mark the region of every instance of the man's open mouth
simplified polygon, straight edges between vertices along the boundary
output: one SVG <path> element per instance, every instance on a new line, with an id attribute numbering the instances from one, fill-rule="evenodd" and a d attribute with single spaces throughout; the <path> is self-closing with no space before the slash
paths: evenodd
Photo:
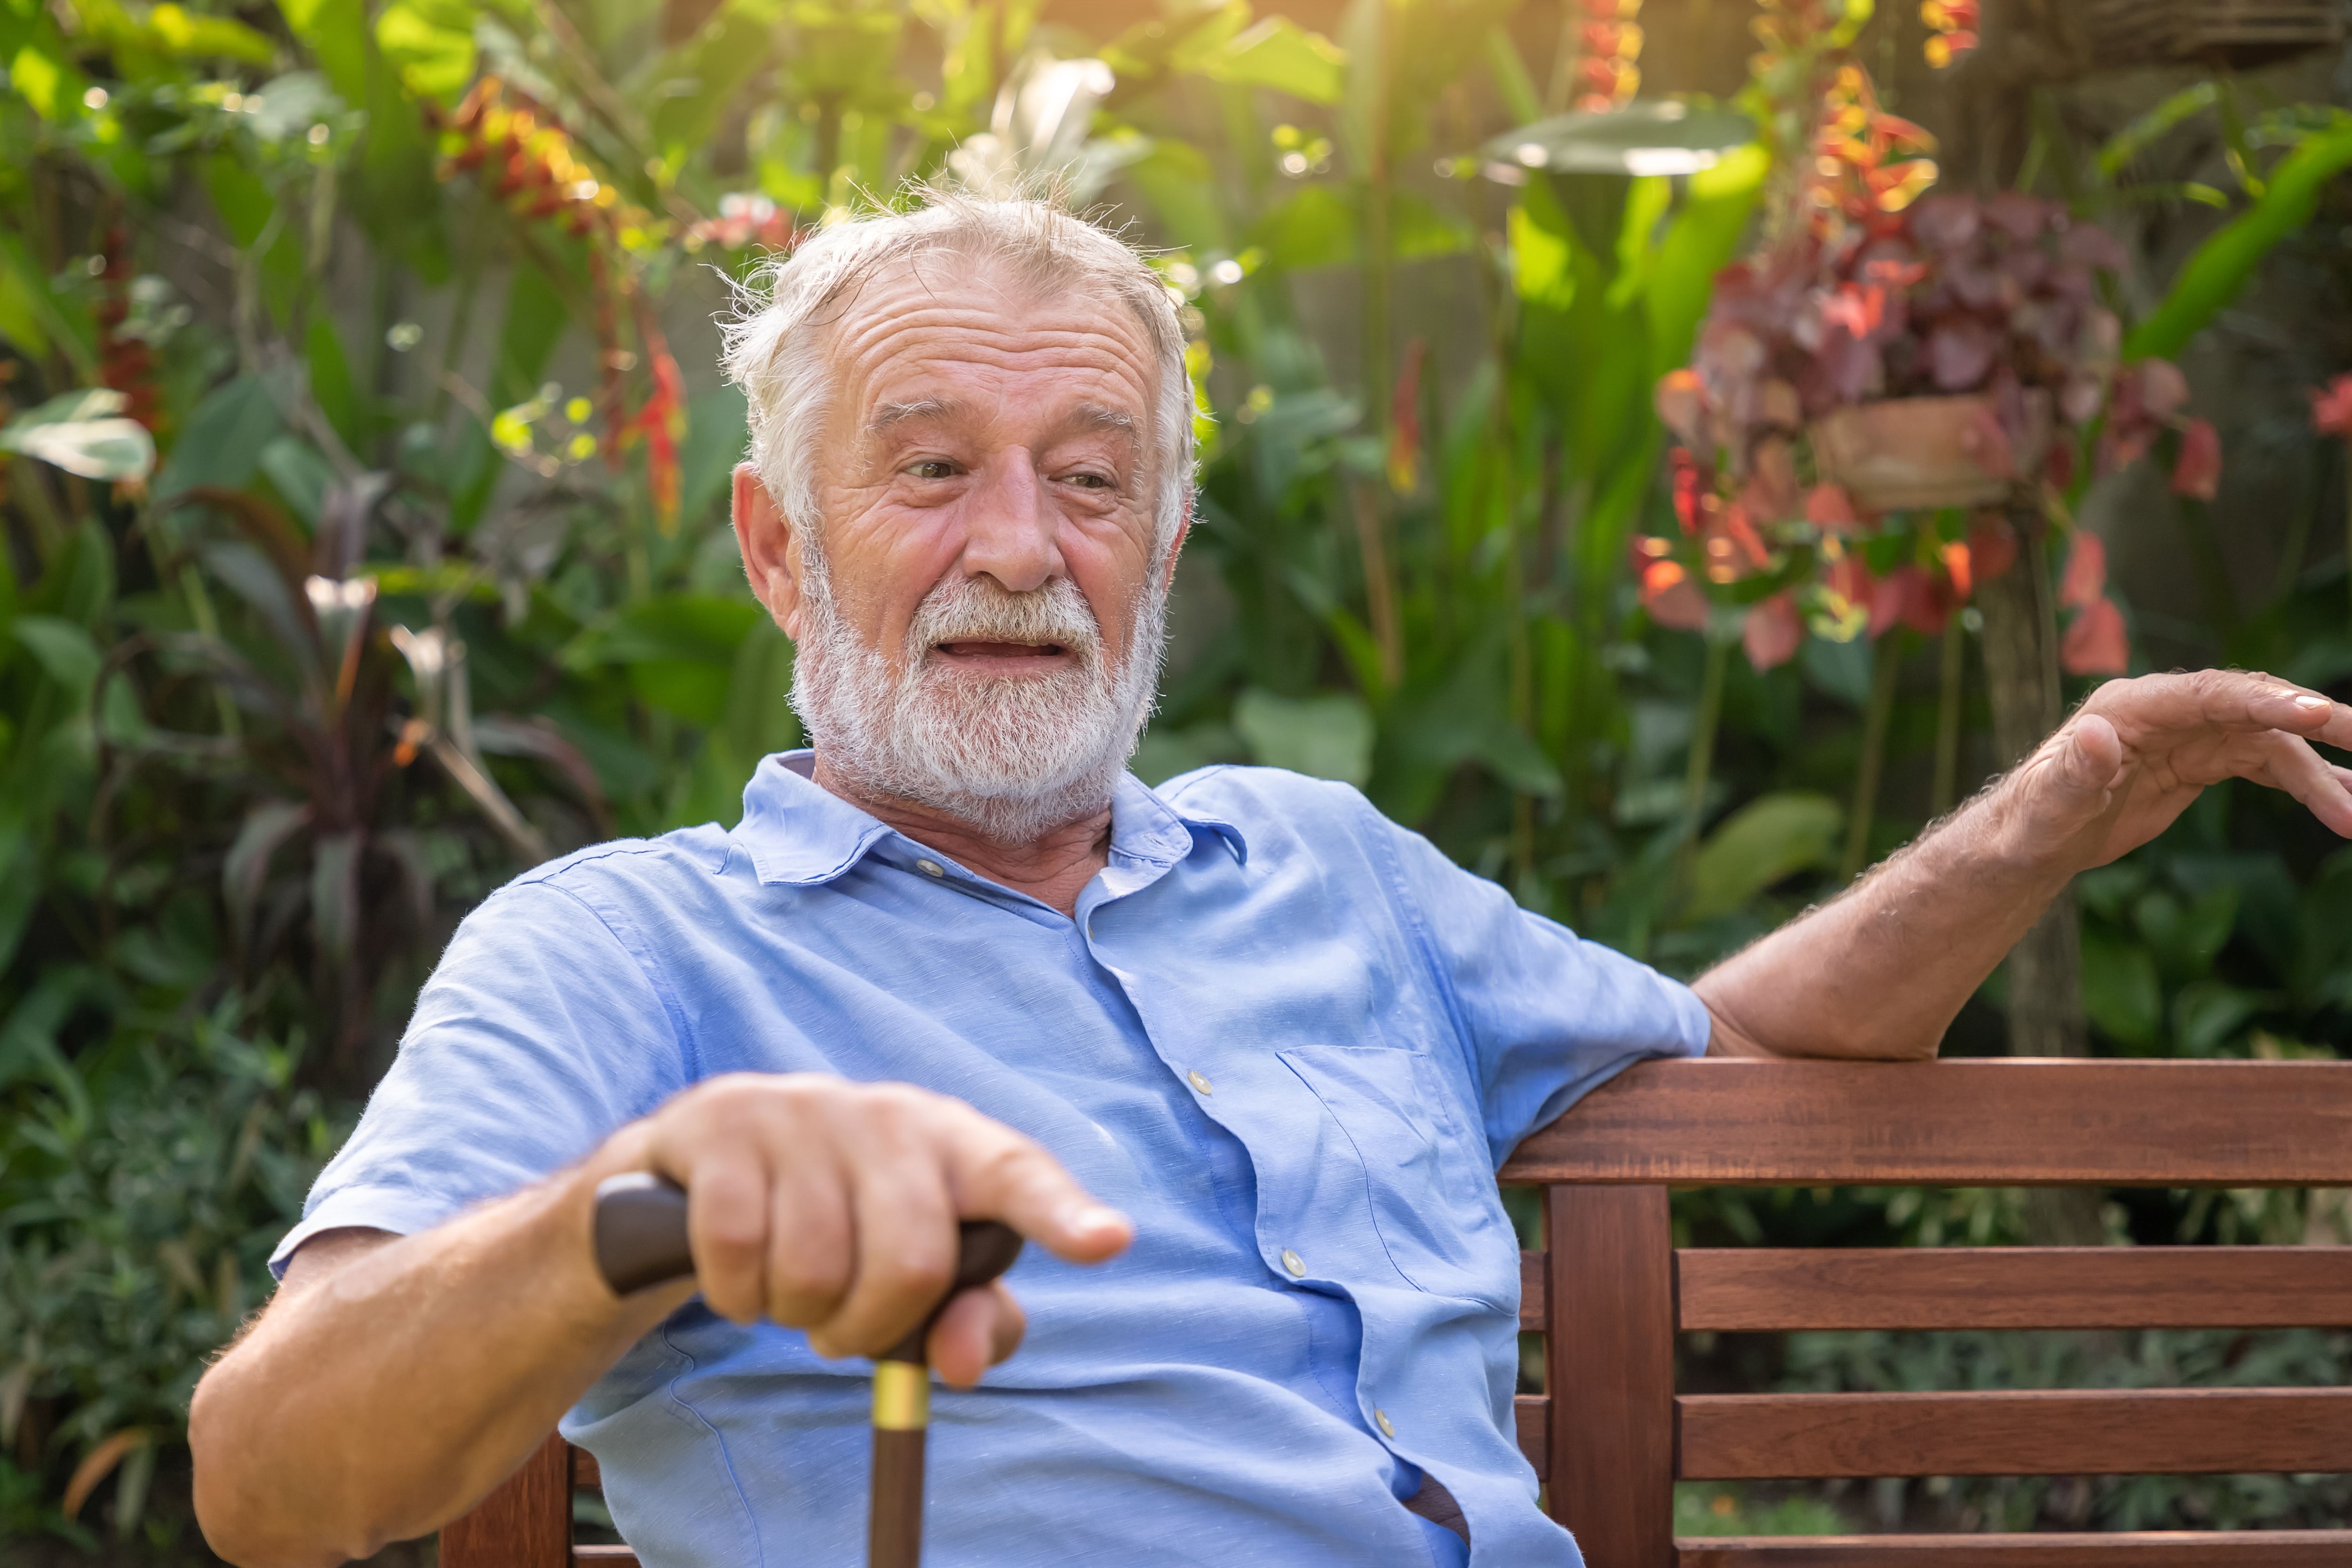
<path id="1" fill-rule="evenodd" d="M 1066 645 L 1052 642 L 1039 643 L 959 639 L 934 644 L 935 650 L 953 658 L 1014 660 L 1056 658 L 1070 652 Z"/>

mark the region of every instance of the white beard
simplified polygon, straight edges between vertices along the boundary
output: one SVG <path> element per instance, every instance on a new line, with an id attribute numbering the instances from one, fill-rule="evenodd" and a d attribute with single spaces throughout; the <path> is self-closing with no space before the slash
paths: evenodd
<path id="1" fill-rule="evenodd" d="M 1117 669 L 1107 668 L 1100 627 L 1083 594 L 1066 577 L 1029 593 L 1013 594 L 985 577 L 945 579 L 919 605 L 898 665 L 843 624 L 820 548 L 806 552 L 803 628 L 795 656 L 792 704 L 828 768 L 856 789 L 947 812 L 999 843 L 1023 843 L 1105 807 L 1152 710 L 1164 647 L 1165 587 L 1144 587 L 1133 609 L 1128 650 Z M 1061 645 L 1076 658 L 1052 674 L 989 675 L 929 662 L 936 645 L 959 640 Z"/>

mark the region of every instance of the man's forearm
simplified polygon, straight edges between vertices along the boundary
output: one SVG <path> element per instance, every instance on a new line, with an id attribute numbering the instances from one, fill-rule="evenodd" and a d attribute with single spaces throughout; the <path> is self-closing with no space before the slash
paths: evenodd
<path id="1" fill-rule="evenodd" d="M 1934 1056 L 1946 1028 L 1970 994 L 2067 884 L 2066 868 L 2016 852 L 2009 789 L 1989 790 L 1936 830 L 1892 858 L 1833 901 L 1802 916 L 1708 971 L 1694 985 L 1716 1021 L 1711 1054 L 1874 1058 L 1926 1058 Z"/>
<path id="2" fill-rule="evenodd" d="M 304 1281 L 299 1266 L 262 1321 L 206 1374 L 190 1411 L 199 1520 L 217 1552 L 247 1568 L 320 1568 L 436 1529 L 486 1493 L 545 1436 L 560 1415 L 630 1345 L 692 1289 L 684 1284 L 617 1302 L 595 1276 L 588 1249 L 593 1169 L 575 1171 L 426 1233 L 385 1241 Z"/>

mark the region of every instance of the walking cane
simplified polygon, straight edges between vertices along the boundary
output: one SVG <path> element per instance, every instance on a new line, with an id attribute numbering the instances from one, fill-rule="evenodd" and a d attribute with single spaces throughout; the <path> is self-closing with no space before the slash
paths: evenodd
<path id="1" fill-rule="evenodd" d="M 995 1280 L 1014 1262 L 1024 1245 L 1019 1234 L 998 1221 L 962 1220 L 957 1271 L 945 1297 L 916 1330 L 876 1362 L 872 1388 L 872 1458 L 867 1568 L 917 1568 L 919 1564 L 929 1386 L 925 1342 L 939 1315 L 958 1293 Z M 692 1274 L 685 1190 L 661 1177 L 639 1172 L 607 1178 L 597 1188 L 593 1223 L 594 1253 L 599 1270 L 616 1294 L 623 1295 Z"/>

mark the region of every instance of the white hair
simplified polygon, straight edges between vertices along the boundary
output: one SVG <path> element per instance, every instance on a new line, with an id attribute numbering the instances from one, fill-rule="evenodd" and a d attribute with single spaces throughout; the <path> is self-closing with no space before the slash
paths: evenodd
<path id="1" fill-rule="evenodd" d="M 1118 237 L 1066 210 L 1049 195 L 992 196 L 939 184 L 909 186 L 918 205 L 905 210 L 875 210 L 833 224 L 784 258 L 764 264 L 739 293 L 739 314 L 723 325 L 725 369 L 747 397 L 751 459 L 779 510 L 795 524 L 819 539 L 814 455 L 835 388 L 825 340 L 866 283 L 889 264 L 936 255 L 953 256 L 1042 296 L 1082 292 L 1132 311 L 1151 342 L 1159 381 L 1153 447 L 1160 474 L 1153 501 L 1154 569 L 1163 560 L 1189 508 L 1194 463 L 1193 400 L 1184 361 L 1184 333 L 1169 289 L 1139 253 Z"/>

